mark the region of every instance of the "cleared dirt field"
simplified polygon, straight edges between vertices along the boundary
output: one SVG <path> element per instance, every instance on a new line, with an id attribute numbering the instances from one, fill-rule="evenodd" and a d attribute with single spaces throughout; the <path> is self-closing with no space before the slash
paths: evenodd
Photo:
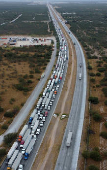
<path id="1" fill-rule="evenodd" d="M 45 47 L 46 48 L 37 46 L 36 53 L 35 52 L 29 52 L 29 54 L 23 51 L 19 51 L 23 49 L 21 49 L 17 52 L 16 50 L 15 58 L 13 56 L 13 58 L 9 60 L 8 57 L 2 57 L 1 61 L 0 62 L 0 107 L 4 109 L 1 113 L 0 111 L 0 134 L 1 134 L 7 129 L 9 125 L 12 121 L 14 117 L 15 116 L 9 117 L 4 117 L 4 114 L 7 112 L 11 112 L 16 108 L 18 109 L 17 113 L 18 112 L 24 104 L 28 98 L 41 77 L 41 75 L 46 67 L 47 64 L 50 60 L 45 59 L 47 61 L 41 64 L 39 63 L 39 68 L 38 65 L 38 61 L 40 62 L 43 60 L 45 60 L 43 58 L 46 54 L 46 58 L 48 55 L 50 59 L 51 57 L 51 55 L 52 47 L 49 48 L 49 46 Z M 9 54 L 14 55 L 14 50 L 12 51 L 9 47 L 9 51 L 6 47 L 7 53 L 6 51 L 6 55 L 10 56 L 11 55 Z M 39 55 L 40 60 L 33 58 L 31 58 L 33 62 L 31 64 L 31 60 L 28 58 L 30 57 L 34 55 L 34 53 L 37 57 Z M 21 56 L 20 61 L 18 57 L 19 56 L 20 58 L 20 55 L 30 55 L 29 56 L 26 60 L 23 61 L 24 58 Z M 50 48 L 50 53 L 51 54 L 47 53 L 49 50 Z M 17 57 L 16 54 L 18 54 L 19 55 Z M 21 85 L 21 89 L 19 89 L 20 87 Z M 39 49 L 40 47 L 40 51 Z M 26 89 L 27 87 L 27 91 Z"/>

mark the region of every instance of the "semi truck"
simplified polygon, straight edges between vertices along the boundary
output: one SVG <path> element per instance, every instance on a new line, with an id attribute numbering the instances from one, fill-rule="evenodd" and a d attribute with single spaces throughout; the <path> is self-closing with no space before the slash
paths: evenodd
<path id="1" fill-rule="evenodd" d="M 72 137 L 72 131 L 69 131 L 66 142 L 66 146 L 69 147 L 71 143 Z"/>
<path id="2" fill-rule="evenodd" d="M 27 160 L 29 155 L 31 152 L 33 148 L 35 143 L 35 139 L 32 139 L 29 144 L 26 150 L 24 159 Z"/>
<path id="3" fill-rule="evenodd" d="M 29 135 L 24 144 L 22 150 L 23 155 L 24 154 L 26 149 L 28 146 L 32 138 L 32 135 Z"/>
<path id="4" fill-rule="evenodd" d="M 9 159 L 7 170 L 11 169 L 11 167 L 18 154 L 19 150 L 15 150 L 10 160 Z"/>
<path id="5" fill-rule="evenodd" d="M 35 123 L 38 118 L 38 114 L 36 114 L 32 122 L 31 127 L 32 129 Z"/>
<path id="6" fill-rule="evenodd" d="M 34 134 L 39 124 L 39 120 L 36 120 L 35 124 L 32 129 L 31 135 L 34 136 Z"/>
<path id="7" fill-rule="evenodd" d="M 7 159 L 10 159 L 15 150 L 18 146 L 18 142 L 14 142 L 12 146 L 7 155 Z"/>
<path id="8" fill-rule="evenodd" d="M 34 117 L 37 112 L 37 109 L 34 109 L 30 116 L 29 120 L 29 124 L 31 124 Z"/>
<path id="9" fill-rule="evenodd" d="M 25 133 L 28 128 L 28 127 L 27 123 L 26 126 L 25 124 L 21 131 L 19 135 L 18 141 L 20 142 L 21 141 L 23 136 L 24 136 Z"/>
<path id="10" fill-rule="evenodd" d="M 17 169 L 19 165 L 23 155 L 22 154 L 21 152 L 20 152 L 14 162 L 12 166 L 12 170 L 17 170 Z"/>

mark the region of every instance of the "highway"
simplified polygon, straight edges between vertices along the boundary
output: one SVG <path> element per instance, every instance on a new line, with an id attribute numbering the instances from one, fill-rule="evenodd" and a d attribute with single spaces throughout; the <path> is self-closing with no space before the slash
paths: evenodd
<path id="1" fill-rule="evenodd" d="M 22 165 L 24 165 L 24 170 L 30 170 L 37 154 L 39 150 L 41 144 L 45 135 L 45 134 L 50 122 L 56 107 L 61 93 L 63 86 L 66 75 L 68 64 L 68 60 L 65 60 L 64 64 L 65 66 L 63 72 L 64 70 L 63 74 L 62 79 L 59 85 L 60 85 L 58 91 L 58 92 L 53 103 L 51 107 L 51 109 L 52 110 L 48 111 L 48 117 L 47 115 L 46 120 L 43 127 L 39 127 L 41 126 L 37 127 L 41 129 L 41 130 L 40 134 L 37 136 L 37 140 L 36 141 L 33 149 L 30 155 L 29 156 L 28 160 L 24 160 L 24 155 L 21 162 Z M 1 170 L 6 170 L 6 160 L 5 160 L 1 168 Z M 67 58 L 69 58 L 68 53 L 69 52 L 67 43 L 65 38 L 63 37 L 65 40 L 67 49 L 66 52 L 67 50 L 66 56 L 67 54 Z M 65 50 L 63 53 L 63 49 L 62 51 L 61 49 L 63 56 L 65 55 Z M 54 90 L 56 87 L 56 85 L 54 85 L 53 88 Z M 20 151 L 22 150 L 18 147 L 18 148 Z M 29 127 L 30 129 L 30 124 Z M 62 39 L 61 40 L 62 42 Z"/>
<path id="2" fill-rule="evenodd" d="M 13 121 L 4 134 L 0 135 L 0 145 L 2 144 L 4 136 L 9 133 L 18 132 L 19 129 L 27 117 L 34 104 L 42 90 L 50 74 L 52 68 L 54 64 L 56 56 L 56 41 L 53 37 L 54 43 L 54 51 L 53 51 L 51 59 L 49 63 L 46 68 L 45 73 L 45 77 L 39 81 L 37 85 L 33 91 L 30 96 L 27 100 L 26 102 L 20 111 L 14 119 Z"/>
<path id="3" fill-rule="evenodd" d="M 84 117 L 86 101 L 86 97 L 87 81 L 86 66 L 85 59 L 82 48 L 76 37 L 73 34 L 68 28 L 58 15 L 52 6 L 51 5 L 51 9 L 57 17 L 59 21 L 67 32 L 75 45 L 76 54 L 77 58 L 77 73 L 75 89 L 74 93 L 73 100 L 69 117 L 65 132 L 64 134 L 62 143 L 57 161 L 55 168 L 55 170 L 76 170 L 77 168 L 78 159 L 80 146 L 82 132 Z M 73 132 L 73 135 L 70 147 L 68 147 L 66 146 L 66 142 L 69 130 Z M 82 77 L 80 81 L 79 79 L 79 73 L 81 73 Z M 81 62 L 81 67 L 80 65 Z"/>

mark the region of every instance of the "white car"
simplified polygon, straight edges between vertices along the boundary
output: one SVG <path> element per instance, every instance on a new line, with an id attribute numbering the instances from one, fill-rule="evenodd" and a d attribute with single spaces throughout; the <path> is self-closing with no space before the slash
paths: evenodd
<path id="1" fill-rule="evenodd" d="M 36 134 L 37 135 L 41 134 L 40 133 L 40 129 L 37 129 Z"/>

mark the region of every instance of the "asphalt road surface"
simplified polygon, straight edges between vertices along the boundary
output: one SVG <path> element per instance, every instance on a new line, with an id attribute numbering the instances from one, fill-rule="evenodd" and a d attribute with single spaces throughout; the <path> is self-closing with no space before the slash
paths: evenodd
<path id="1" fill-rule="evenodd" d="M 76 170 L 77 168 L 78 157 L 79 155 L 80 144 L 82 132 L 84 118 L 86 99 L 86 92 L 87 82 L 86 67 L 85 58 L 81 47 L 77 39 L 76 38 L 68 28 L 65 24 L 55 12 L 59 20 L 62 24 L 63 26 L 70 36 L 70 37 L 75 45 L 76 54 L 77 58 L 77 72 L 75 89 L 73 99 L 72 105 L 68 121 L 65 132 L 63 138 L 62 144 L 60 150 L 56 165 L 55 170 Z M 69 130 L 73 132 L 73 135 L 70 147 L 68 147 L 66 146 L 66 142 Z M 82 77 L 80 81 L 79 79 L 79 73 L 81 73 Z M 55 10 L 52 7 L 53 11 Z M 81 66 L 80 68 L 80 64 L 81 62 Z"/>
<path id="2" fill-rule="evenodd" d="M 42 90 L 50 74 L 52 68 L 54 64 L 56 55 L 56 41 L 53 37 L 54 43 L 54 50 L 52 54 L 52 56 L 50 62 L 47 66 L 45 72 L 45 77 L 39 81 L 39 82 L 28 99 L 27 100 L 23 107 L 18 114 L 14 119 L 10 126 L 9 127 L 6 131 L 5 133 L 0 136 L 0 144 L 2 144 L 4 136 L 9 133 L 18 132 L 19 129 L 27 117 L 34 104 Z"/>

